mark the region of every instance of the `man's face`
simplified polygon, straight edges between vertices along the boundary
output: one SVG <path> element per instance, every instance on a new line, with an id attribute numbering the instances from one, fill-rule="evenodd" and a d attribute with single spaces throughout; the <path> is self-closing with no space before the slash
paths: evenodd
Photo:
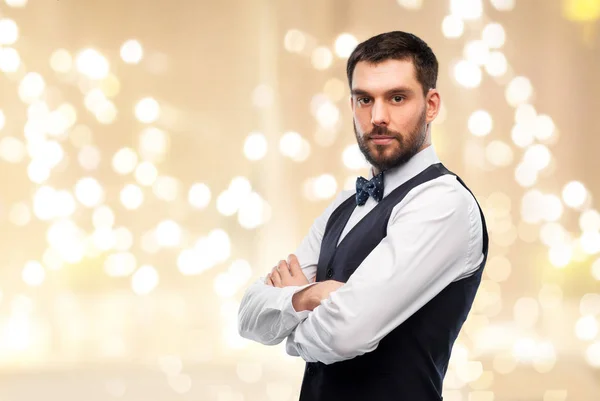
<path id="1" fill-rule="evenodd" d="M 430 90 L 426 98 L 418 81 L 412 60 L 387 60 L 376 64 L 361 62 L 357 63 L 353 75 L 351 101 L 351 106 L 353 111 L 354 129 L 359 147 L 367 160 L 379 171 L 399 166 L 405 163 L 414 155 L 429 145 L 427 124 L 435 118 L 439 104 L 439 94 L 434 90 Z"/>

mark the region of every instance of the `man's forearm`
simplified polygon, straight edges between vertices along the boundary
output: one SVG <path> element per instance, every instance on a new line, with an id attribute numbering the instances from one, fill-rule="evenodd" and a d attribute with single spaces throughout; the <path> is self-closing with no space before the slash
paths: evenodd
<path id="1" fill-rule="evenodd" d="M 298 312 L 305 311 L 313 311 L 316 307 L 320 305 L 323 300 L 329 297 L 330 293 L 340 288 L 345 283 L 333 280 L 327 280 L 306 288 L 294 294 L 292 298 L 292 303 L 294 310 Z"/>
<path id="2" fill-rule="evenodd" d="M 314 286 L 308 287 L 294 294 L 292 298 L 292 303 L 294 310 L 298 312 L 307 311 L 311 311 L 315 308 L 320 304 L 320 300 L 314 296 L 315 288 L 320 284 L 315 284 Z"/>

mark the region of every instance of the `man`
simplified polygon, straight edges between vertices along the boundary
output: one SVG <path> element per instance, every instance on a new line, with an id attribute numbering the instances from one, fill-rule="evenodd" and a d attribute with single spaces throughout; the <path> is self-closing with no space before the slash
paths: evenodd
<path id="1" fill-rule="evenodd" d="M 302 357 L 307 363 L 300 396 L 300 401 L 380 401 L 395 400 L 418 401 L 441 400 L 443 379 L 447 369 L 452 347 L 472 305 L 487 257 L 488 240 L 484 217 L 474 197 L 459 178 L 444 168 L 431 145 L 431 124 L 440 110 L 440 95 L 436 88 L 438 65 L 435 55 L 425 42 L 408 32 L 390 32 L 375 36 L 358 45 L 347 62 L 355 135 L 361 151 L 372 166 L 370 180 L 358 177 L 355 191 L 343 191 L 316 220 L 295 254 L 281 261 L 268 275 L 251 286 L 244 295 L 239 312 L 239 331 L 242 336 L 269 345 L 277 344 L 286 339 L 287 354 Z"/>

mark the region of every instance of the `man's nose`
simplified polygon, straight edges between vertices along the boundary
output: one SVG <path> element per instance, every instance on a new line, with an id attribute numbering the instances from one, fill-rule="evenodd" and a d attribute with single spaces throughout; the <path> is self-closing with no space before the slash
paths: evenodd
<path id="1" fill-rule="evenodd" d="M 372 115 L 371 124 L 378 126 L 387 126 L 389 123 L 389 114 L 386 106 L 381 102 L 374 102 L 372 109 Z"/>

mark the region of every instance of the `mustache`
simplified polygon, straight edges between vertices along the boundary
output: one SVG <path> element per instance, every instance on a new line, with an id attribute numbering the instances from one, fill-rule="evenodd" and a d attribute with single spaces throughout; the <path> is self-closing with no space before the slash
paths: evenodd
<path id="1" fill-rule="evenodd" d="M 372 136 L 377 135 L 384 136 L 388 136 L 396 138 L 401 138 L 401 134 L 399 132 L 388 129 L 387 127 L 375 126 L 371 131 L 364 134 L 364 138 L 367 139 L 371 139 Z"/>

